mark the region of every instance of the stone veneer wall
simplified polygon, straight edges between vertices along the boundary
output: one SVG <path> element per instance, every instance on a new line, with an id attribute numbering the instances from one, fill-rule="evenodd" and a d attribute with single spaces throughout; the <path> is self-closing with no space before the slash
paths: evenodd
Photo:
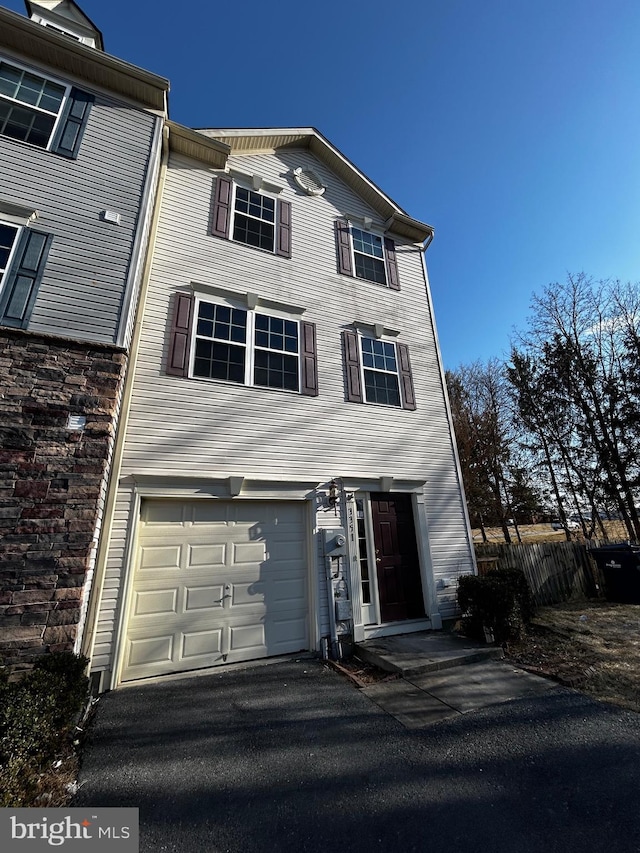
<path id="1" fill-rule="evenodd" d="M 100 520 L 126 356 L 121 349 L 32 334 L 16 330 L 0 329 L 0 662 L 16 672 L 29 668 L 37 656 L 48 651 L 74 650 L 81 610 L 84 584 L 95 553 L 95 535 Z M 86 428 L 74 432 L 67 427 L 69 414 L 86 416 Z"/>

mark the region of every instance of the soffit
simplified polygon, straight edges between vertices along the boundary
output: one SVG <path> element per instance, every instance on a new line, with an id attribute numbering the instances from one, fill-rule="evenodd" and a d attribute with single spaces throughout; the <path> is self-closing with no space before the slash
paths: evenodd
<path id="1" fill-rule="evenodd" d="M 134 100 L 145 107 L 165 112 L 169 81 L 165 79 L 97 50 L 75 42 L 51 29 L 39 25 L 7 9 L 0 8 L 0 48 L 6 48 L 91 84 Z"/>

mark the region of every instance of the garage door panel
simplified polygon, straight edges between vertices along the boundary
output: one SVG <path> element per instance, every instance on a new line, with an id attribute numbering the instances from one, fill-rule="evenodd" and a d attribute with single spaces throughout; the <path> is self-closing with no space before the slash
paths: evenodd
<path id="1" fill-rule="evenodd" d="M 127 680 L 308 649 L 308 583 L 304 529 L 305 511 L 302 504 L 291 502 L 201 500 L 184 502 L 144 501 L 138 538 L 139 546 L 122 679 Z"/>
<path id="2" fill-rule="evenodd" d="M 178 591 L 175 587 L 170 589 L 145 591 L 136 591 L 134 595 L 133 610 L 133 616 L 142 616 L 168 614 L 176 614 L 178 605 Z"/>
<path id="3" fill-rule="evenodd" d="M 179 545 L 171 544 L 173 545 L 141 546 L 141 551 L 139 567 L 141 571 L 165 569 L 171 570 L 180 568 L 180 559 L 181 549 Z"/>
<path id="4" fill-rule="evenodd" d="M 256 656 L 266 656 L 268 650 L 265 643 L 265 632 L 262 624 L 233 627 L 230 628 L 230 637 L 229 650 L 237 652 L 241 650 L 254 652 Z"/>
<path id="5" fill-rule="evenodd" d="M 286 646 L 289 648 L 299 642 L 297 650 L 305 649 L 306 633 L 306 620 L 301 618 L 288 618 L 284 617 L 279 619 L 274 619 L 270 625 L 268 635 L 268 642 L 271 654 L 277 654 L 282 647 Z"/>
<path id="6" fill-rule="evenodd" d="M 187 546 L 187 555 L 186 562 L 187 568 L 197 568 L 207 566 L 214 567 L 218 566 L 222 568 L 225 564 L 226 543 L 212 545 L 211 542 L 202 544 L 192 544 Z"/>
<path id="7" fill-rule="evenodd" d="M 265 561 L 266 556 L 266 542 L 256 542 L 254 543 L 235 543 L 233 546 L 233 564 L 237 566 L 244 564 L 252 564 Z"/>
<path id="8" fill-rule="evenodd" d="M 141 520 L 146 527 L 155 527 L 161 525 L 170 525 L 183 524 L 185 519 L 185 510 L 188 505 L 180 501 L 174 501 L 164 500 L 162 501 L 145 501 L 142 506 L 141 515 Z"/>
<path id="9" fill-rule="evenodd" d="M 210 586 L 190 586 L 185 588 L 185 604 L 184 609 L 186 612 L 205 609 L 220 610 L 223 608 L 224 600 L 224 589 L 222 584 Z"/>
<path id="10" fill-rule="evenodd" d="M 133 667 L 156 663 L 170 664 L 172 660 L 174 641 L 174 633 L 157 636 L 142 639 L 134 639 L 129 642 L 128 655 L 128 665 Z"/>
<path id="11" fill-rule="evenodd" d="M 182 634 L 181 653 L 181 660 L 193 662 L 197 658 L 204 656 L 220 656 L 222 652 L 222 628 L 185 632 Z M 206 666 L 213 665 L 208 660 Z"/>
<path id="12" fill-rule="evenodd" d="M 273 601 L 295 605 L 299 605 L 307 600 L 307 592 L 305 578 L 276 580 L 273 585 Z"/>

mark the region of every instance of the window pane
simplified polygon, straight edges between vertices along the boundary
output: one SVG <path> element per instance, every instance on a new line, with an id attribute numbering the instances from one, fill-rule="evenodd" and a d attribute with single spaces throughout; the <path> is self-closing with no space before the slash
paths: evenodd
<path id="1" fill-rule="evenodd" d="M 0 63 L 0 94 L 4 94 L 14 98 L 22 75 L 20 70 L 14 67 L 9 66 L 4 63 Z"/>
<path id="2" fill-rule="evenodd" d="M 2 224 L 0 224 L 0 274 L 6 269 L 9 257 L 18 229 L 14 227 Z"/>
<path id="3" fill-rule="evenodd" d="M 236 214 L 234 222 L 234 230 L 233 239 L 240 242 L 257 247 L 273 251 L 274 245 L 274 226 L 270 224 L 242 215 Z"/>
<path id="4" fill-rule="evenodd" d="M 244 383 L 244 365 L 245 353 L 244 348 L 223 343 L 209 341 L 197 339 L 193 371 L 195 376 Z"/>
<path id="5" fill-rule="evenodd" d="M 382 238 L 356 228 L 352 228 L 352 232 L 354 251 L 370 255 L 382 259 L 384 256 L 383 251 Z"/>
<path id="6" fill-rule="evenodd" d="M 299 387 L 298 382 L 298 361 L 297 357 L 283 354 L 256 350 L 255 356 L 254 383 L 260 386 L 298 391 Z"/>
<path id="7" fill-rule="evenodd" d="M 202 319 L 198 319 L 196 334 L 199 335 L 210 338 L 213 337 L 213 330 L 214 326 L 212 322 L 208 320 Z"/>
<path id="8" fill-rule="evenodd" d="M 200 302 L 198 312 L 198 320 L 196 328 L 196 335 L 226 341 L 231 340 L 238 343 L 245 343 L 246 335 L 246 311 L 239 309 L 232 309 L 228 306 L 216 305 L 212 303 Z"/>
<path id="9" fill-rule="evenodd" d="M 386 277 L 384 261 L 365 255 L 354 253 L 356 276 L 379 284 L 386 285 Z"/>
<path id="10" fill-rule="evenodd" d="M 398 406 L 400 406 L 400 400 L 398 380 L 397 375 L 386 373 L 381 373 L 365 370 L 365 397 L 367 402 Z"/>
<path id="11" fill-rule="evenodd" d="M 298 353 L 298 327 L 295 321 L 286 321 L 280 318 L 256 314 L 256 329 L 255 342 L 256 346 L 267 348 L 274 350 Z"/>

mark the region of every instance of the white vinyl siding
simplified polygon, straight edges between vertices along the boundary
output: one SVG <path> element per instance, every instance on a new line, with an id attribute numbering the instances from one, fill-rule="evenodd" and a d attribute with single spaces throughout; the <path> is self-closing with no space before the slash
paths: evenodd
<path id="1" fill-rule="evenodd" d="M 122 471 L 123 482 L 111 544 L 94 663 L 96 669 L 112 666 L 113 619 L 125 564 L 130 475 L 166 475 L 221 478 L 233 476 L 326 482 L 333 476 L 426 480 L 425 501 L 435 579 L 471 572 L 473 566 L 433 330 L 428 308 L 419 246 L 395 241 L 402 291 L 382 290 L 378 284 L 337 274 L 334 223 L 342 214 L 372 218 L 375 214 L 309 152 L 290 149 L 281 155 L 264 153 L 230 159 L 229 166 L 263 175 L 265 180 L 282 183 L 282 175 L 297 167 L 312 169 L 329 189 L 322 197 L 308 197 L 287 185 L 282 197 L 292 203 L 293 254 L 290 260 L 265 253 L 244 251 L 236 244 L 209 236 L 214 176 L 211 171 L 182 156 L 171 156 L 134 386 Z M 187 290 L 192 284 L 255 293 L 263 300 L 305 308 L 302 319 L 316 324 L 319 396 L 308 397 L 219 382 L 209 386 L 165 373 L 172 300 L 177 289 Z M 410 352 L 417 407 L 413 412 L 393 406 L 358 405 L 346 402 L 340 330 L 357 321 L 398 329 Z M 318 569 L 317 591 L 322 633 L 327 631 L 326 593 L 319 535 L 316 542 Z M 446 590 L 441 599 L 441 617 L 454 616 L 455 607 Z M 337 525 L 338 519 L 319 510 L 315 527 Z"/>

